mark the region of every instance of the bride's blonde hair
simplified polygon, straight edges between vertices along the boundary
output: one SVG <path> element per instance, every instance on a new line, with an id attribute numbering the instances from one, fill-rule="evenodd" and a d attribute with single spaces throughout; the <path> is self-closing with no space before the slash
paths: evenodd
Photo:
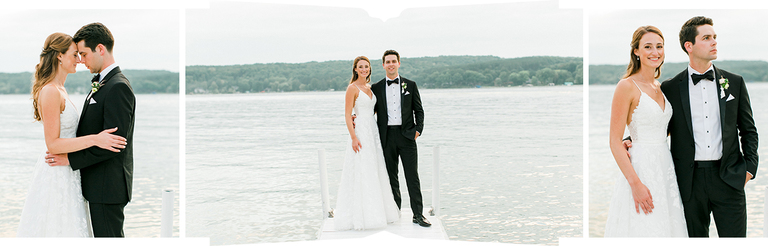
<path id="1" fill-rule="evenodd" d="M 66 34 L 57 32 L 50 35 L 46 38 L 42 51 L 40 54 L 40 62 L 35 67 L 35 71 L 31 90 L 34 112 L 33 118 L 37 121 L 41 121 L 41 116 L 38 107 L 38 101 L 39 93 L 43 87 L 53 80 L 58 71 L 59 67 L 57 61 L 59 61 L 58 56 L 67 52 L 73 41 L 72 37 Z"/>

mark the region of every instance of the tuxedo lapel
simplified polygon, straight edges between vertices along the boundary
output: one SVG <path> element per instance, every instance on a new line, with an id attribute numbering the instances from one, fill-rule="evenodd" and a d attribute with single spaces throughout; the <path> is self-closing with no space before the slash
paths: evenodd
<path id="1" fill-rule="evenodd" d="M 375 85 L 379 87 L 377 91 L 379 92 L 377 96 L 377 100 L 378 100 L 382 103 L 379 105 L 383 105 L 383 107 L 380 107 L 378 112 L 376 113 L 379 114 L 383 114 L 385 119 L 388 117 L 387 107 L 386 86 L 386 79 L 385 79 Z M 386 123 L 383 125 L 386 126 Z"/>
<path id="2" fill-rule="evenodd" d="M 87 109 L 89 105 L 90 99 L 92 93 L 89 93 L 89 96 L 86 97 L 81 113 L 78 123 L 78 125 L 83 124 L 84 120 L 84 117 L 86 114 Z"/>
<path id="3" fill-rule="evenodd" d="M 689 90 L 689 86 L 687 78 L 687 70 L 679 75 L 677 79 L 678 80 L 680 93 L 681 104 L 683 107 L 683 113 L 685 117 L 687 127 L 692 137 L 693 135 L 692 127 L 691 110 Z"/>
<path id="4" fill-rule="evenodd" d="M 90 101 L 94 98 L 96 93 L 98 93 L 98 91 L 95 93 L 91 91 L 86 98 L 80 117 L 79 124 L 83 124 L 85 122 L 84 117 L 86 114 L 87 109 L 90 104 Z M 109 81 L 114 75 L 120 72 L 119 66 L 118 66 L 113 69 L 105 76 L 104 77 L 103 82 L 101 88 L 103 88 Z"/>
<path id="5" fill-rule="evenodd" d="M 398 90 L 397 90 L 400 95 L 401 99 L 400 101 L 401 111 L 401 119 L 404 121 L 400 124 L 405 125 L 404 119 L 405 120 L 406 111 L 404 106 L 405 96 L 404 97 L 405 91 L 406 90 L 402 89 L 403 85 L 407 85 L 407 81 L 401 77 L 400 78 L 400 82 Z"/>
<path id="6" fill-rule="evenodd" d="M 724 97 L 720 97 L 720 93 L 721 87 L 718 77 L 723 78 L 724 78 L 722 71 L 713 66 L 714 71 L 715 69 L 715 83 L 717 88 L 716 91 L 718 98 L 720 114 L 721 128 L 721 132 L 724 134 L 721 136 L 724 136 L 725 117 L 726 107 L 726 101 L 728 97 L 728 90 L 725 90 L 725 95 Z"/>

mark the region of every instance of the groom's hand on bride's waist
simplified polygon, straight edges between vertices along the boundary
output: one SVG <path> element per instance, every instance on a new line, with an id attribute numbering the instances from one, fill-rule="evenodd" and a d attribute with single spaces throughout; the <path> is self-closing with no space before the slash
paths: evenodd
<path id="1" fill-rule="evenodd" d="M 628 139 L 624 139 L 626 140 L 622 140 L 624 141 L 622 142 L 625 149 L 626 151 L 627 149 L 627 156 L 630 157 L 631 157 L 630 152 L 629 154 L 628 149 L 632 147 L 632 141 Z"/>
<path id="2" fill-rule="evenodd" d="M 50 166 L 69 166 L 68 156 L 67 153 L 61 154 L 51 154 L 50 152 L 46 151 L 45 162 Z"/>

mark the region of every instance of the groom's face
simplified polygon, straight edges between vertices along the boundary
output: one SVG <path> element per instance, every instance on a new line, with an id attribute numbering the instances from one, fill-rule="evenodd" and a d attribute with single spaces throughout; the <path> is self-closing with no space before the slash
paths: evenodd
<path id="1" fill-rule="evenodd" d="M 716 40 L 717 36 L 714 29 L 711 25 L 702 25 L 697 28 L 698 34 L 695 39 L 697 41 L 693 44 L 691 46 L 690 56 L 695 59 L 710 61 L 717 59 L 717 42 Z"/>
<path id="2" fill-rule="evenodd" d="M 84 45 L 86 41 L 82 40 L 77 43 L 77 50 L 81 57 L 81 61 L 89 70 L 93 74 L 101 72 L 103 60 L 100 54 L 103 50 L 101 46 L 97 46 L 94 51 Z"/>
<path id="3" fill-rule="evenodd" d="M 388 77 L 393 78 L 397 76 L 398 75 L 398 71 L 400 64 L 398 60 L 397 61 L 397 56 L 393 54 L 394 55 L 388 55 L 384 57 L 383 68 L 384 68 L 386 72 Z"/>

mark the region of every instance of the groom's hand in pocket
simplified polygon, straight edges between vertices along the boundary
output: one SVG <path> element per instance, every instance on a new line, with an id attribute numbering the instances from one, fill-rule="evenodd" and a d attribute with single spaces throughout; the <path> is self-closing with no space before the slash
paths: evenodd
<path id="1" fill-rule="evenodd" d="M 746 177 L 746 178 L 744 186 L 745 187 L 749 180 L 751 180 L 753 177 L 751 173 L 747 172 Z"/>
<path id="2" fill-rule="evenodd" d="M 68 156 L 66 153 L 62 154 L 51 154 L 50 152 L 46 151 L 45 162 L 50 166 L 69 166 Z"/>

